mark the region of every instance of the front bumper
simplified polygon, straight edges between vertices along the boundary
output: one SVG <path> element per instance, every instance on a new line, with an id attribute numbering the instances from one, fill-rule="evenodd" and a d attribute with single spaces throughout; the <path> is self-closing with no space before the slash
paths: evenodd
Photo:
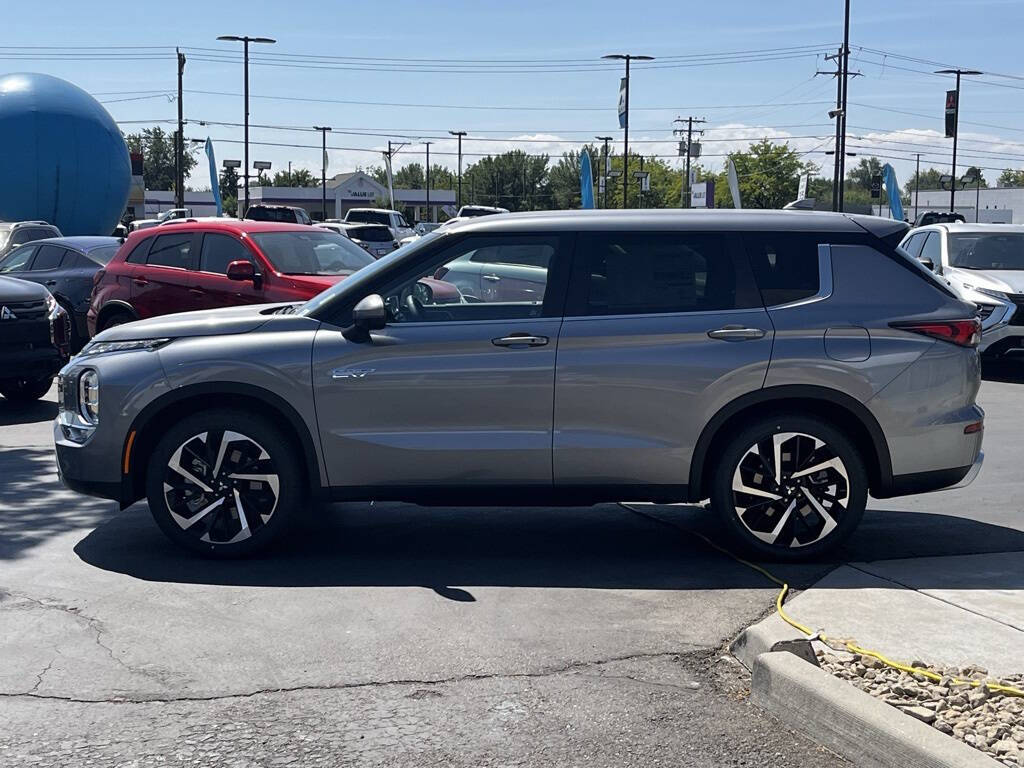
<path id="1" fill-rule="evenodd" d="M 987 330 L 983 329 L 982 337 L 978 349 L 980 353 L 993 352 L 1003 352 L 1017 348 L 1024 348 L 1024 325 L 1012 325 L 1004 323 Z"/>
<path id="2" fill-rule="evenodd" d="M 95 467 L 88 459 L 88 453 L 83 450 L 83 446 L 67 440 L 64 436 L 61 425 L 55 420 L 53 428 L 59 479 L 64 486 L 73 491 L 87 495 L 117 501 L 123 508 L 126 495 L 123 482 L 109 482 L 96 479 Z"/>

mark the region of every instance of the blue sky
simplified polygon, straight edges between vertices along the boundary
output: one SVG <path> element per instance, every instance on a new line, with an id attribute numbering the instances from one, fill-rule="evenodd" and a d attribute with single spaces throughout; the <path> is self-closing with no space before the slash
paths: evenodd
<path id="1" fill-rule="evenodd" d="M 832 129 L 826 113 L 836 92 L 833 78 L 813 76 L 816 69 L 831 69 L 819 53 L 841 42 L 842 0 L 696 3 L 661 0 L 574 2 L 535 1 L 342 3 L 338 0 L 193 4 L 176 11 L 151 4 L 54 0 L 47 4 L 9 3 L 4 12 L 6 45 L 60 46 L 49 51 L 0 49 L 0 72 L 41 71 L 69 79 L 97 96 L 127 130 L 176 116 L 174 59 L 169 50 L 152 59 L 124 59 L 132 50 L 120 48 L 118 60 L 59 60 L 52 56 L 78 46 L 179 46 L 211 48 L 234 54 L 239 46 L 216 42 L 218 33 L 274 36 L 279 42 L 252 53 L 342 57 L 469 60 L 459 72 L 423 72 L 423 63 L 394 67 L 417 71 L 369 71 L 337 68 L 354 63 L 317 59 L 317 68 L 253 64 L 251 69 L 252 123 L 291 126 L 332 125 L 331 173 L 380 162 L 378 151 L 390 137 L 414 140 L 398 157 L 403 162 L 424 159 L 417 139 L 459 128 L 493 141 L 464 143 L 466 154 L 517 148 L 556 154 L 600 133 L 622 139 L 615 116 L 619 70 L 577 71 L 604 53 L 626 51 L 660 57 L 648 68 L 636 65 L 632 82 L 631 139 L 647 153 L 673 154 L 672 120 L 687 113 L 708 119 L 704 163 L 719 168 L 722 154 L 760 136 L 789 137 L 789 143 L 825 167 Z M 951 80 L 924 73 L 938 67 L 867 51 L 863 48 L 1008 75 L 1024 75 L 1019 56 L 1024 4 L 1021 0 L 904 0 L 900 3 L 853 0 L 851 69 L 864 73 L 850 87 L 850 147 L 862 154 L 888 155 L 903 180 L 912 172 L 911 152 L 924 152 L 923 166 L 947 167 L 950 141 L 941 137 L 943 95 Z M 987 75 L 963 86 L 961 132 L 963 161 L 993 168 L 1024 167 L 1024 79 Z M 189 53 L 185 84 L 186 136 L 214 138 L 218 159 L 241 156 L 240 127 L 197 124 L 201 121 L 241 122 L 241 63 L 200 60 L 217 52 Z M 253 145 L 250 157 L 319 170 L 318 149 Z M 807 49 L 739 63 L 704 65 L 664 57 L 798 47 Z M 318 145 L 318 134 L 254 128 L 252 141 Z M 454 166 L 453 142 L 441 138 L 431 148 L 432 159 Z M 530 72 L 494 73 L 493 64 L 507 59 L 529 60 Z M 266 96 L 422 105 L 378 106 L 275 99 Z M 571 59 L 571 73 L 539 60 Z M 190 182 L 202 186 L 207 180 L 197 171 Z M 379 62 L 363 61 L 358 66 L 379 70 Z"/>

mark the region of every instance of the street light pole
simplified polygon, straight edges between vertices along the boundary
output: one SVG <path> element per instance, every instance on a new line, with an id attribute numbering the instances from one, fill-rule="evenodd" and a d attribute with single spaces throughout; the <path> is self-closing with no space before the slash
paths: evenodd
<path id="1" fill-rule="evenodd" d="M 260 37 L 226 35 L 216 38 L 222 41 L 243 42 L 244 80 L 244 183 L 245 187 L 244 194 L 245 210 L 247 211 L 250 199 L 249 190 L 249 43 L 255 43 L 274 44 L 277 40 L 267 37 Z"/>
<path id="2" fill-rule="evenodd" d="M 426 162 L 425 176 L 426 198 L 425 197 L 427 215 L 430 221 L 433 222 L 434 218 L 431 213 L 430 206 L 430 168 L 429 147 L 433 142 L 429 141 L 425 141 L 424 144 L 426 148 L 426 155 L 425 164 Z"/>
<path id="3" fill-rule="evenodd" d="M 920 179 L 920 160 L 921 156 L 918 152 L 916 155 L 916 178 L 914 206 L 914 223 L 916 223 L 919 212 L 919 201 Z"/>
<path id="4" fill-rule="evenodd" d="M 327 221 L 326 196 L 326 169 L 327 165 L 326 144 L 326 133 L 333 129 L 328 126 L 314 126 L 314 130 L 321 132 L 322 136 L 322 198 L 321 221 Z"/>
<path id="5" fill-rule="evenodd" d="M 655 57 L 644 55 L 622 54 L 609 54 L 602 56 L 602 59 L 621 60 L 625 61 L 624 97 L 625 96 L 623 125 L 624 131 L 623 183 L 623 209 L 628 208 L 628 161 L 629 106 L 630 86 L 630 64 L 631 60 L 644 61 L 651 61 Z"/>
<path id="6" fill-rule="evenodd" d="M 955 212 L 956 171 L 959 115 L 960 99 L 960 87 L 962 75 L 979 75 L 984 74 L 980 71 L 974 70 L 948 69 L 942 69 L 935 72 L 937 74 L 955 74 L 956 78 L 956 104 L 954 113 L 953 130 L 952 168 L 951 175 L 953 180 L 951 184 L 950 212 Z"/>
<path id="7" fill-rule="evenodd" d="M 608 174 L 609 143 L 614 138 L 610 136 L 596 136 L 595 138 L 604 142 L 602 174 L 603 182 L 603 195 L 602 208 L 607 208 L 608 182 Z"/>
<path id="8" fill-rule="evenodd" d="M 466 135 L 466 131 L 451 131 L 450 129 L 449 134 L 457 137 L 458 141 L 458 165 L 457 198 L 457 207 L 462 208 L 462 138 Z"/>
<path id="9" fill-rule="evenodd" d="M 845 209 L 845 169 L 846 147 L 847 114 L 848 100 L 850 14 L 850 0 L 845 0 L 844 31 L 844 36 L 842 56 L 842 96 L 841 113 L 836 119 L 841 122 L 841 148 L 836 148 L 839 154 L 838 203 L 838 210 L 842 213 Z"/>
<path id="10" fill-rule="evenodd" d="M 184 208 L 184 145 L 185 141 L 183 133 L 183 79 L 186 57 L 176 47 L 177 61 L 177 130 L 175 151 L 175 174 L 176 208 Z"/>

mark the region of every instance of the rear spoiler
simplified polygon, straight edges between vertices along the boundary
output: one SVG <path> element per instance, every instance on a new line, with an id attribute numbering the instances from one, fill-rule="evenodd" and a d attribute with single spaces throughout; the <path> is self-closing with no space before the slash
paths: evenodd
<path id="1" fill-rule="evenodd" d="M 910 229 L 910 225 L 906 222 L 874 216 L 856 215 L 858 216 L 848 216 L 853 222 L 870 234 L 881 240 L 889 247 L 895 249 L 902 241 Z"/>

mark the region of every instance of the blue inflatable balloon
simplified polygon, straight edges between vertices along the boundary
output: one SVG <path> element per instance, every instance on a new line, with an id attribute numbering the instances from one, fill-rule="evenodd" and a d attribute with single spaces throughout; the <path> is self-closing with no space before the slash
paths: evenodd
<path id="1" fill-rule="evenodd" d="M 109 235 L 118 223 L 127 201 L 131 179 L 131 168 L 128 150 L 116 123 L 103 106 L 85 91 L 66 81 L 45 74 L 16 73 L 0 76 L 0 190 L 0 221 L 43 220 L 57 225 L 64 235 Z"/>

